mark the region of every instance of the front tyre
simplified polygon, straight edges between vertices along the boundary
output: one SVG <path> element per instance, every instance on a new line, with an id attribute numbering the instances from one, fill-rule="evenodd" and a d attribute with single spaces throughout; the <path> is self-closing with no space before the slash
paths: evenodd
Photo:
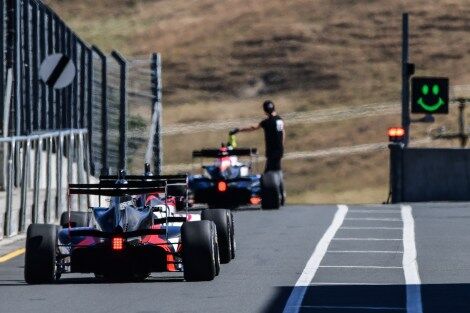
<path id="1" fill-rule="evenodd" d="M 27 232 L 25 260 L 24 274 L 25 280 L 28 284 L 42 284 L 54 282 L 56 277 L 56 259 L 58 243 L 57 242 L 57 226 L 46 224 L 31 224 L 28 228 Z"/>

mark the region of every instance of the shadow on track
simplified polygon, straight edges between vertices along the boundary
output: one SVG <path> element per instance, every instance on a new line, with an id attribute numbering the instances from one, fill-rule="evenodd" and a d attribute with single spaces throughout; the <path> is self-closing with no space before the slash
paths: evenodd
<path id="1" fill-rule="evenodd" d="M 406 290 L 405 285 L 326 285 L 322 286 L 310 286 L 305 295 L 300 312 L 319 313 L 341 313 L 345 312 L 352 313 L 381 312 L 387 313 L 392 312 L 406 312 Z M 470 284 L 427 284 L 421 286 L 423 313 L 466 313 L 470 312 Z M 272 313 L 283 312 L 286 303 L 294 287 L 278 287 L 272 298 L 261 312 L 264 313 Z M 377 308 L 368 310 L 365 308 L 373 308 Z"/>

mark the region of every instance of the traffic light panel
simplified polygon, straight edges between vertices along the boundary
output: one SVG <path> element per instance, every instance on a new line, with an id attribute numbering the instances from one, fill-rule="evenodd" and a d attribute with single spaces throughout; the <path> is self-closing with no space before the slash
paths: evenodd
<path id="1" fill-rule="evenodd" d="M 448 114 L 449 110 L 449 82 L 448 78 L 434 77 L 414 77 L 412 80 L 412 113 L 437 114 Z"/>

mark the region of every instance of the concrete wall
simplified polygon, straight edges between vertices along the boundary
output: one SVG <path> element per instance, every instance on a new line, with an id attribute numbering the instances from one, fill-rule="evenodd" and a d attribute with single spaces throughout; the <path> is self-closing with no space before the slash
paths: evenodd
<path id="1" fill-rule="evenodd" d="M 419 148 L 403 148 L 391 153 L 397 153 L 391 160 L 392 164 L 391 181 L 395 188 L 392 187 L 395 193 L 402 193 L 392 195 L 393 202 L 417 202 L 440 201 L 470 201 L 470 149 L 441 149 Z"/>

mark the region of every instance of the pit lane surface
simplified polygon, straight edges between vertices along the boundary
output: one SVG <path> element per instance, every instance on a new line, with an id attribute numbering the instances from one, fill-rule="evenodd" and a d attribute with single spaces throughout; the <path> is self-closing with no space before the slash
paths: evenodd
<path id="1" fill-rule="evenodd" d="M 59 283 L 53 285 L 29 286 L 23 282 L 23 255 L 0 264 L 0 312 L 53 312 L 65 310 L 72 312 L 126 312 L 139 313 L 164 312 L 385 312 L 425 312 L 470 312 L 470 204 L 412 204 L 410 210 L 414 223 L 414 236 L 410 237 L 404 230 L 403 209 L 400 205 L 347 206 L 347 211 L 341 224 L 330 239 L 314 273 L 306 273 L 312 278 L 305 290 L 298 307 L 285 306 L 299 287 L 293 288 L 305 271 L 307 263 L 328 232 L 339 210 L 337 206 L 289 206 L 277 211 L 235 211 L 237 247 L 236 259 L 221 269 L 221 275 L 211 282 L 189 283 L 183 281 L 180 275 L 154 275 L 143 283 L 102 283 L 84 275 L 65 275 Z M 409 262 L 403 262 L 404 251 L 412 247 L 411 242 L 415 243 L 417 267 L 422 285 L 414 285 L 420 293 L 406 287 L 405 269 Z"/>

